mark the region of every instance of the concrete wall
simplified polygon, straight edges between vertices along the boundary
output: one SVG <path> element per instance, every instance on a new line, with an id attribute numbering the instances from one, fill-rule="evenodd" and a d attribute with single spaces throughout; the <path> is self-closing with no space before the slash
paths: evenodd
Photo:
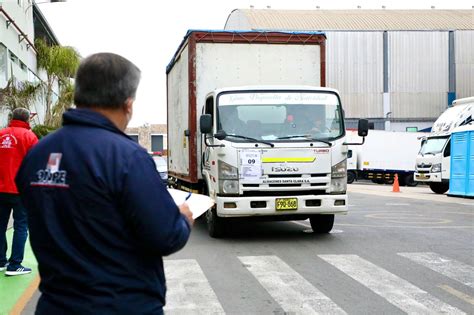
<path id="1" fill-rule="evenodd" d="M 167 124 L 152 124 L 150 125 L 146 125 L 139 127 L 134 127 L 126 129 L 125 133 L 129 135 L 138 135 L 138 140 L 140 145 L 144 147 L 147 151 L 152 152 L 151 145 L 151 139 L 152 135 L 163 135 L 163 145 L 164 149 L 163 151 L 163 155 L 166 155 L 167 151 Z"/>

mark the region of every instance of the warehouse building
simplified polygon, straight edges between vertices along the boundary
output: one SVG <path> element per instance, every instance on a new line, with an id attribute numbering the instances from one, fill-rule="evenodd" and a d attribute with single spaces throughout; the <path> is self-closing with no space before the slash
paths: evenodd
<path id="1" fill-rule="evenodd" d="M 346 127 L 354 129 L 358 118 L 367 118 L 374 123 L 375 129 L 396 130 L 421 130 L 430 127 L 437 117 L 456 99 L 474 95 L 474 10 L 310 10 L 236 9 L 229 16 L 225 26 L 225 30 L 255 30 L 322 31 L 327 35 L 326 50 L 326 86 L 339 89 L 346 117 Z"/>

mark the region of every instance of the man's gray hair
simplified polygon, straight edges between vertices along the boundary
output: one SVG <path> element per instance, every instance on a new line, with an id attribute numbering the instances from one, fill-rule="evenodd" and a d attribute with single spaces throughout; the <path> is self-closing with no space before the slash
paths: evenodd
<path id="1" fill-rule="evenodd" d="M 28 109 L 24 108 L 15 108 L 12 113 L 12 119 L 15 120 L 22 120 L 20 121 L 28 122 L 30 118 L 30 112 Z"/>
<path id="2" fill-rule="evenodd" d="M 128 98 L 134 99 L 137 91 L 141 73 L 139 68 L 127 59 L 119 55 L 111 53 L 98 53 L 85 58 L 81 63 L 76 74 L 74 98 L 75 105 L 79 108 L 88 108 L 93 107 L 97 108 L 114 109 L 119 108 L 124 105 Z"/>

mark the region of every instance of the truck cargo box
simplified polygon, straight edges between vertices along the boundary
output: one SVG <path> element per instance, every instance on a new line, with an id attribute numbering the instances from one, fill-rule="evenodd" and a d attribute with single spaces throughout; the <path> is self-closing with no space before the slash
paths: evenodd
<path id="1" fill-rule="evenodd" d="M 168 157 L 169 165 L 169 175 L 190 183 L 197 183 L 201 177 L 199 170 L 201 163 L 198 121 L 206 101 L 206 97 L 209 92 L 221 88 L 254 85 L 290 85 L 325 86 L 325 35 L 318 32 L 213 31 L 189 31 L 185 37 L 167 68 Z"/>

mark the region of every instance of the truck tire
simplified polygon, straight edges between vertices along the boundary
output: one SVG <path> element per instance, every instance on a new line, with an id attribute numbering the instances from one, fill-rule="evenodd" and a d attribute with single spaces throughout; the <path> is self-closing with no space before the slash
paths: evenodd
<path id="1" fill-rule="evenodd" d="M 355 180 L 356 179 L 356 175 L 354 171 L 348 171 L 347 174 L 347 182 L 348 184 L 352 184 Z"/>
<path id="2" fill-rule="evenodd" d="M 334 223 L 334 214 L 326 214 L 322 215 L 312 215 L 310 218 L 310 222 L 312 229 L 314 233 L 328 233 L 332 230 Z"/>
<path id="3" fill-rule="evenodd" d="M 435 193 L 438 194 L 443 194 L 449 190 L 449 184 L 445 183 L 430 183 L 429 185 L 431 190 Z"/>
<path id="4" fill-rule="evenodd" d="M 225 219 L 218 217 L 217 215 L 215 205 L 214 207 L 209 209 L 206 213 L 206 218 L 209 237 L 210 236 L 213 238 L 219 238 L 224 236 L 226 229 L 226 224 Z"/>
<path id="5" fill-rule="evenodd" d="M 410 187 L 414 187 L 418 185 L 418 184 L 414 179 L 414 175 L 412 172 L 411 174 L 407 174 L 405 177 L 405 181 L 406 185 Z"/>

